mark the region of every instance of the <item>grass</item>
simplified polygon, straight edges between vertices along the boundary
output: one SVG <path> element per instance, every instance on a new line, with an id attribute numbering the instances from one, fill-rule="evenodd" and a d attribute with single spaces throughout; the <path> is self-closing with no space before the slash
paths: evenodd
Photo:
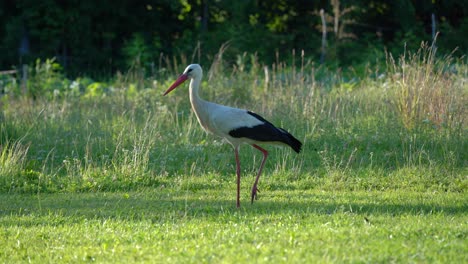
<path id="1" fill-rule="evenodd" d="M 267 68 L 260 66 L 253 55 L 249 67 L 239 59 L 235 67 L 229 68 L 218 56 L 209 73 L 207 67 L 202 90 L 204 98 L 224 104 L 251 109 L 276 124 L 289 130 L 304 143 L 303 152 L 297 155 L 288 149 L 272 148 L 260 184 L 260 200 L 249 205 L 249 191 L 262 155 L 248 146 L 241 147 L 242 179 L 241 210 L 235 208 L 235 163 L 232 148 L 202 131 L 191 111 L 186 89 L 181 88 L 167 97 L 160 96 L 176 75 L 175 71 L 169 78 L 143 79 L 141 74 L 120 75 L 111 83 L 94 83 L 90 79 L 64 80 L 60 74 L 40 71 L 34 88 L 44 94 L 35 98 L 10 94 L 1 98 L 0 129 L 0 262 L 194 262 L 307 262 L 311 263 L 350 262 L 384 263 L 393 262 L 427 262 L 466 263 L 468 169 L 466 113 L 467 97 L 467 68 L 464 62 L 445 57 L 439 60 L 432 51 L 423 46 L 420 51 L 397 60 L 389 59 L 387 71 L 371 70 L 367 75 L 347 77 L 348 73 L 332 73 L 302 58 L 299 68 L 281 63 Z"/>
<path id="2" fill-rule="evenodd" d="M 384 263 L 393 262 L 431 262 L 466 263 L 467 230 L 466 225 L 467 197 L 459 193 L 384 191 L 358 192 L 326 191 L 319 188 L 298 190 L 272 190 L 262 193 L 261 199 L 252 205 L 245 203 L 241 210 L 234 209 L 232 197 L 236 194 L 233 183 L 211 184 L 200 189 L 190 187 L 201 179 L 194 178 L 160 188 L 128 192 L 27 195 L 2 195 L 1 239 L 2 251 L 0 258 L 12 262 L 70 263 L 77 262 L 119 263 L 126 262 L 174 262 L 181 263 L 220 262 L 229 263 L 254 261 L 259 263 L 352 262 Z M 245 191 L 243 197 L 245 202 L 248 195 Z"/>

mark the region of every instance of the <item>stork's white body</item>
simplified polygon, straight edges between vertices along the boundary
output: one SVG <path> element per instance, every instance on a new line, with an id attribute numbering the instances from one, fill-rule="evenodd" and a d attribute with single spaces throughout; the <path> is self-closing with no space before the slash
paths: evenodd
<path id="1" fill-rule="evenodd" d="M 237 206 L 240 207 L 240 163 L 238 154 L 239 146 L 243 143 L 247 143 L 263 152 L 263 159 L 252 190 L 252 203 L 257 194 L 257 184 L 268 154 L 266 150 L 257 145 L 260 144 L 280 144 L 289 146 L 299 153 L 302 144 L 284 129 L 277 128 L 269 122 L 260 116 L 252 112 L 245 110 L 221 105 L 203 100 L 199 95 L 199 88 L 203 74 L 201 67 L 197 64 L 191 64 L 186 68 L 184 72 L 164 94 L 164 96 L 188 79 L 190 79 L 190 102 L 200 124 L 204 130 L 215 135 L 225 139 L 234 147 L 236 159 L 237 171 Z"/>
<path id="2" fill-rule="evenodd" d="M 209 102 L 201 100 L 196 101 L 190 100 L 194 111 L 200 124 L 206 132 L 210 133 L 223 138 L 234 147 L 238 147 L 240 144 L 245 143 L 254 144 L 256 142 L 247 138 L 235 138 L 229 135 L 229 132 L 240 127 L 254 127 L 263 124 L 263 122 L 249 115 L 246 110 L 229 107 Z"/>

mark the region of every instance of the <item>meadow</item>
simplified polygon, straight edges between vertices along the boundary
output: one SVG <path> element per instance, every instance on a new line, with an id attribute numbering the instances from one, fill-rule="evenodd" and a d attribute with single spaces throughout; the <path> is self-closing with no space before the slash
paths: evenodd
<path id="1" fill-rule="evenodd" d="M 232 66 L 223 61 L 221 55 L 206 67 L 201 96 L 208 100 L 255 111 L 275 124 L 288 130 L 304 143 L 302 152 L 298 155 L 289 149 L 272 147 L 259 187 L 259 199 L 250 205 L 250 189 L 262 154 L 248 146 L 241 147 L 242 180 L 241 209 L 235 207 L 235 161 L 231 147 L 202 130 L 190 108 L 187 88 L 180 88 L 166 97 L 161 95 L 189 62 L 181 58 L 165 65 L 165 70 L 148 77 L 135 67 L 107 82 L 97 82 L 87 78 L 67 80 L 61 76 L 54 61 L 38 62 L 33 69 L 28 85 L 30 92 L 26 96 L 14 91 L 20 84 L 10 81 L 11 91 L 1 98 L 0 127 L 0 262 L 62 263 L 79 262 L 174 262 L 192 263 L 209 262 L 356 263 L 426 262 L 468 263 L 467 223 L 468 219 L 467 175 L 467 72 L 466 60 L 434 55 L 432 47 L 423 45 L 420 50 L 395 58 L 389 55 L 384 68 L 370 66 L 359 70 L 331 71 L 301 57 L 267 67 L 259 64 L 254 55 L 242 54 Z"/>

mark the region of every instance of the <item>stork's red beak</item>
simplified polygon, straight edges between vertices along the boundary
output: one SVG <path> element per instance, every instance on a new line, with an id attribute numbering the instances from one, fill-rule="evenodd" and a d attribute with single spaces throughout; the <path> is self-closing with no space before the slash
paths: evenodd
<path id="1" fill-rule="evenodd" d="M 183 74 L 178 77 L 178 78 L 169 88 L 163 95 L 164 96 L 171 92 L 173 90 L 178 86 L 180 85 L 188 79 L 188 76 L 185 74 Z"/>

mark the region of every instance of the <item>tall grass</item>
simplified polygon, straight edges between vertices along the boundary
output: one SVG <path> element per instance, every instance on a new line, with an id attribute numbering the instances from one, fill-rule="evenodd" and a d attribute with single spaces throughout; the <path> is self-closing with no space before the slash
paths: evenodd
<path id="1" fill-rule="evenodd" d="M 388 59 L 389 65 L 389 74 L 391 74 L 391 84 L 394 88 L 396 94 L 394 100 L 394 104 L 404 126 L 409 129 L 414 129 L 426 125 L 431 125 L 439 128 L 446 127 L 450 130 L 459 131 L 463 129 L 465 118 L 467 114 L 466 107 L 467 100 L 466 79 L 466 67 L 458 67 L 453 63 L 453 59 L 449 54 L 440 59 L 436 57 L 436 49 L 434 45 L 429 46 L 428 44 L 423 42 L 420 48 L 415 52 L 406 52 L 398 59 L 398 63 L 390 54 Z M 453 71 L 465 71 L 458 75 L 453 73 Z"/>
<path id="2" fill-rule="evenodd" d="M 211 67 L 205 66 L 205 78 L 202 84 L 202 96 L 210 101 L 253 110 L 279 126 L 287 129 L 304 142 L 303 152 L 298 156 L 287 149 L 273 150 L 265 170 L 277 184 L 305 187 L 363 189 L 396 188 L 418 188 L 422 190 L 428 186 L 440 186 L 448 190 L 461 191 L 466 185 L 466 113 L 466 64 L 447 57 L 440 59 L 425 45 L 413 55 L 405 55 L 396 61 L 389 55 L 387 72 L 376 78 L 375 69 L 369 69 L 366 75 L 346 77 L 343 71 L 334 72 L 316 65 L 302 54 L 293 53 L 293 60 L 289 62 L 278 62 L 272 65 L 261 65 L 254 54 L 242 54 L 232 64 L 223 60 L 222 52 L 228 47 L 223 46 Z M 234 165 L 232 149 L 218 139 L 206 135 L 199 126 L 191 110 L 186 89 L 180 88 L 169 96 L 162 97 L 163 92 L 183 69 L 185 57 L 161 60 L 160 65 L 166 63 L 154 77 L 145 78 L 135 66 L 127 73 L 116 77 L 114 81 L 97 85 L 89 84 L 78 93 L 68 93 L 69 87 L 65 87 L 55 96 L 38 97 L 34 100 L 23 97 L 8 96 L 3 98 L 1 134 L 2 160 L 0 191 L 9 192 L 29 192 L 39 190 L 29 187 L 41 185 L 39 191 L 80 191 L 125 190 L 147 186 L 162 186 L 181 177 L 195 177 L 203 175 L 213 180 L 233 180 Z M 254 150 L 244 146 L 241 157 L 245 175 L 254 175 L 262 157 Z M 85 85 L 80 79 L 75 85 Z"/>
<path id="3" fill-rule="evenodd" d="M 5 144 L 1 146 L 0 151 L 0 164 L 1 186 L 3 187 L 8 186 L 10 187 L 9 191 L 15 191 L 11 189 L 16 187 L 21 178 L 25 176 L 26 168 L 26 157 L 28 150 L 27 146 L 22 145 L 20 141 L 14 142 L 16 143 L 5 142 Z"/>

